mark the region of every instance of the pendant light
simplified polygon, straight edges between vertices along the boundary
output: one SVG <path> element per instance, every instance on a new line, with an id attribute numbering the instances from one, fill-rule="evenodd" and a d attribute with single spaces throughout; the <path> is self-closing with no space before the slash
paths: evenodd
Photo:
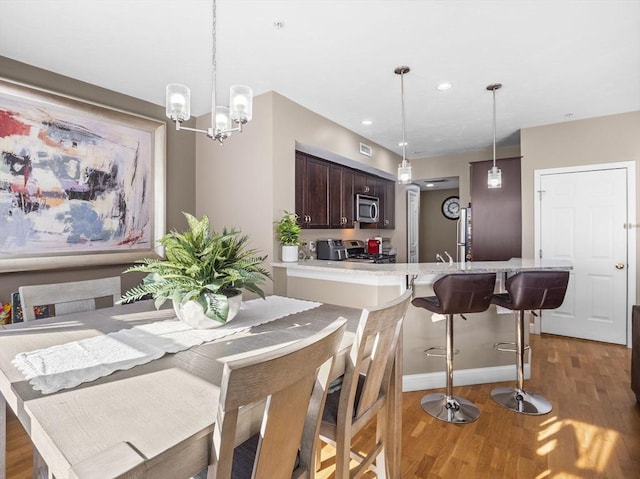
<path id="1" fill-rule="evenodd" d="M 181 126 L 182 122 L 187 121 L 190 117 L 190 89 L 186 86 L 179 84 L 169 84 L 166 88 L 166 116 L 175 122 L 177 131 L 184 130 L 205 133 L 208 137 L 221 143 L 234 132 L 242 132 L 242 126 L 252 119 L 252 103 L 253 93 L 251 88 L 243 85 L 235 85 L 230 87 L 230 107 L 218 106 L 216 102 L 216 1 L 212 0 L 212 69 L 211 108 L 211 126 L 206 130 L 185 127 Z M 236 128 L 232 127 L 232 123 L 236 123 Z"/>
<path id="2" fill-rule="evenodd" d="M 493 92 L 493 166 L 488 172 L 488 188 L 501 188 L 502 184 L 502 174 L 500 169 L 496 165 L 496 106 L 495 95 L 496 91 L 502 87 L 502 84 L 498 83 L 487 85 L 486 89 Z"/>
<path id="3" fill-rule="evenodd" d="M 404 92 L 404 75 L 410 71 L 409 66 L 399 66 L 393 71 L 401 77 L 401 98 L 402 120 L 402 162 L 399 164 L 397 174 L 397 181 L 401 184 L 407 184 L 411 182 L 412 176 L 411 165 L 406 159 L 406 145 L 407 145 L 405 137 L 405 115 Z"/>

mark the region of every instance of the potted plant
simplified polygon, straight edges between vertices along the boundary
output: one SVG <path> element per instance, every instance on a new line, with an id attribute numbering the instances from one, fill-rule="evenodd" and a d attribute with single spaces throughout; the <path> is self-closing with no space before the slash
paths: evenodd
<path id="1" fill-rule="evenodd" d="M 148 272 L 142 283 L 123 294 L 120 303 L 135 301 L 149 295 L 155 299 L 155 305 L 158 309 L 166 300 L 171 299 L 178 316 L 194 327 L 205 328 L 216 327 L 230 320 L 239 308 L 243 289 L 257 294 L 264 299 L 264 293 L 259 285 L 271 276 L 260 264 L 267 258 L 256 254 L 256 250 L 247 247 L 248 237 L 235 230 L 218 232 L 212 232 L 208 216 L 204 215 L 199 219 L 187 213 L 183 213 L 188 221 L 189 230 L 182 233 L 172 231 L 158 240 L 165 250 L 166 259 L 147 258 L 138 261 L 124 272 Z M 201 317 L 195 318 L 197 312 Z"/>
<path id="2" fill-rule="evenodd" d="M 284 210 L 283 218 L 273 223 L 276 227 L 276 235 L 282 246 L 282 262 L 294 262 L 298 260 L 298 249 L 300 242 L 301 227 L 297 224 L 298 215 Z"/>

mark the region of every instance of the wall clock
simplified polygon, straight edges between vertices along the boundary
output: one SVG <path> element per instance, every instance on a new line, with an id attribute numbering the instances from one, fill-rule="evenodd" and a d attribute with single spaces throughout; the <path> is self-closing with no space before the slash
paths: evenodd
<path id="1" fill-rule="evenodd" d="M 442 204 L 441 209 L 444 216 L 449 219 L 453 220 L 457 220 L 460 215 L 460 211 L 459 198 L 456 196 L 452 196 L 445 199 Z"/>

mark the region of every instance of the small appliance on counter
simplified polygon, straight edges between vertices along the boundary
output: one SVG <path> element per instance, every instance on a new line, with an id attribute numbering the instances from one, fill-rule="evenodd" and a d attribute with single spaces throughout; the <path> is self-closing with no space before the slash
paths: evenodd
<path id="1" fill-rule="evenodd" d="M 347 252 L 342 240 L 338 239 L 319 239 L 316 241 L 317 257 L 318 260 L 334 260 L 338 261 L 347 259 Z"/>

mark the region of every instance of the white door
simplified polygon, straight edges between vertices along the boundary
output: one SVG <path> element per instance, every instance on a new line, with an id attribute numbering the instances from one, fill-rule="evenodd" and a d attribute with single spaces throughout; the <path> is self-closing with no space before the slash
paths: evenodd
<path id="1" fill-rule="evenodd" d="M 541 326 L 542 332 L 626 345 L 627 339 L 627 276 L 628 268 L 627 245 L 627 169 L 620 168 L 540 175 L 540 256 L 544 258 L 566 259 L 572 262 L 573 268 L 565 301 L 559 309 L 552 311 L 543 311 Z"/>
<path id="2" fill-rule="evenodd" d="M 420 194 L 419 190 L 411 189 L 407 189 L 407 263 L 418 263 L 419 261 L 418 253 L 419 243 L 419 214 Z"/>

